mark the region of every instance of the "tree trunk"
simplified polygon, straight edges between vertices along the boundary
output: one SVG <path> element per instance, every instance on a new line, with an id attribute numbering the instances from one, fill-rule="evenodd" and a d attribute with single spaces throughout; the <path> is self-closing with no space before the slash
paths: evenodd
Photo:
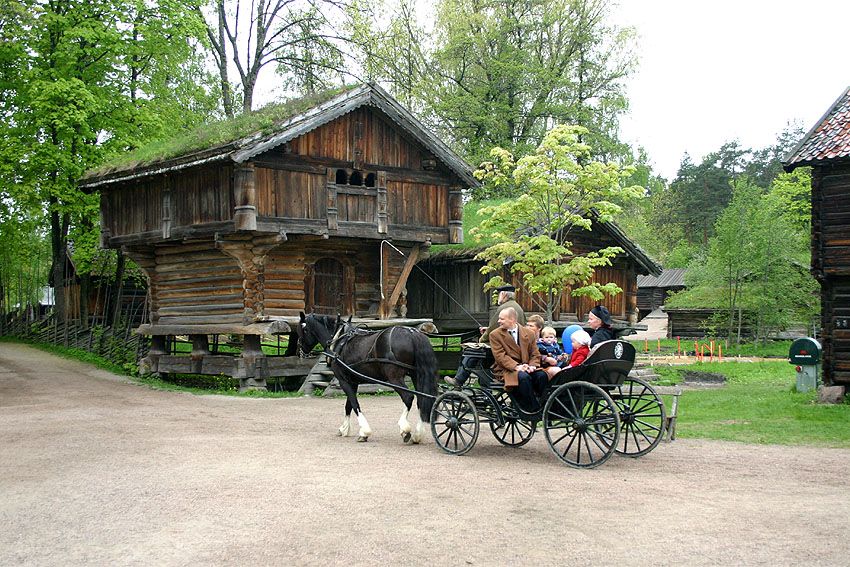
<path id="1" fill-rule="evenodd" d="M 91 273 L 84 273 L 79 275 L 80 279 L 79 308 L 80 325 L 84 329 L 88 328 L 89 318 L 89 306 L 88 299 L 91 286 Z"/>

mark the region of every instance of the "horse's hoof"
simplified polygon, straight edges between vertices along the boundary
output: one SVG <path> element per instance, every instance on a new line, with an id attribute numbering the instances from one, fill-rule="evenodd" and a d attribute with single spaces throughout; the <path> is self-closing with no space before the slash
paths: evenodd
<path id="1" fill-rule="evenodd" d="M 359 436 L 361 437 L 358 437 L 358 442 L 366 442 L 368 441 L 368 437 L 363 436 Z"/>
<path id="2" fill-rule="evenodd" d="M 401 434 L 402 439 L 404 444 L 410 444 L 412 436 L 410 432 L 406 432 Z"/>

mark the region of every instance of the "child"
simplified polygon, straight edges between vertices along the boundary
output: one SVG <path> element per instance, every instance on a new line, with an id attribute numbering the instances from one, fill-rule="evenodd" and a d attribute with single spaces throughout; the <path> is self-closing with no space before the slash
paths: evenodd
<path id="1" fill-rule="evenodd" d="M 541 364 L 549 375 L 550 379 L 561 370 L 559 362 L 565 360 L 563 351 L 558 344 L 555 330 L 551 327 L 546 326 L 542 330 L 537 345 L 541 355 Z"/>
<path id="2" fill-rule="evenodd" d="M 573 333 L 571 337 L 573 348 L 572 355 L 567 366 L 565 367 L 570 368 L 575 367 L 583 363 L 589 353 L 589 345 L 591 341 L 590 335 L 585 330 L 578 330 Z"/>

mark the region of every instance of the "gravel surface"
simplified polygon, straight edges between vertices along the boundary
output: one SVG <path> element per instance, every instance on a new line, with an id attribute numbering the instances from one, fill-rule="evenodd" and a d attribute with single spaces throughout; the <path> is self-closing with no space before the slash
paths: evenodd
<path id="1" fill-rule="evenodd" d="M 615 456 L 596 470 L 575 470 L 559 463 L 540 434 L 522 449 L 504 448 L 483 428 L 477 445 L 464 457 L 445 455 L 429 436 L 421 446 L 404 446 L 399 439 L 396 422 L 403 406 L 397 397 L 366 398 L 361 402 L 374 432 L 368 444 L 334 436 L 344 414 L 341 398 L 254 399 L 155 391 L 76 361 L 63 360 L 21 344 L 0 344 L 0 565 L 66 566 L 71 565 L 348 565 L 483 565 L 847 565 L 850 561 L 849 450 L 753 445 L 702 440 L 675 440 L 636 460 Z"/>

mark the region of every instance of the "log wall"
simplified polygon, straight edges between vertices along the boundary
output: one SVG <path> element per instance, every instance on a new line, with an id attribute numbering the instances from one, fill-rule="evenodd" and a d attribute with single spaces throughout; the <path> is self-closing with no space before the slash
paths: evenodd
<path id="1" fill-rule="evenodd" d="M 850 385 L 850 164 L 814 167 L 812 185 L 812 271 L 821 283 L 821 341 L 823 349 L 822 367 L 824 382 L 828 384 Z"/>
<path id="2" fill-rule="evenodd" d="M 214 241 L 192 243 L 157 247 L 155 251 L 155 265 L 151 278 L 151 321 L 156 324 L 173 324 L 240 323 L 243 319 L 243 278 L 240 268 L 234 260 L 215 248 Z"/>

